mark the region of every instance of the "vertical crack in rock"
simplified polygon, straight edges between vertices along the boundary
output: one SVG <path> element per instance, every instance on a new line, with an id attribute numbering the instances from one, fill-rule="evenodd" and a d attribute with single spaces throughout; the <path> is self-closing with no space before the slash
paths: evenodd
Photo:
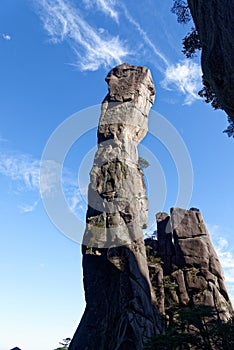
<path id="1" fill-rule="evenodd" d="M 82 250 L 83 256 L 83 267 L 86 307 L 83 317 L 70 345 L 69 350 L 142 350 L 145 342 L 160 331 L 160 323 L 158 313 L 152 301 L 152 294 L 142 229 L 147 225 L 148 204 L 142 170 L 138 163 L 138 157 L 137 146 L 146 134 L 148 127 L 148 114 L 154 100 L 155 91 L 150 72 L 147 68 L 123 64 L 113 69 L 108 75 L 106 79 L 109 88 L 109 92 L 102 104 L 101 114 L 98 129 L 98 146 L 90 176 L 90 182 L 88 194 L 88 207 L 86 219 L 86 229 L 84 234 Z"/>
<path id="2" fill-rule="evenodd" d="M 158 301 L 160 312 L 167 315 L 175 307 L 193 307 L 197 305 L 201 305 L 213 307 L 217 311 L 217 316 L 226 321 L 233 315 L 233 311 L 224 280 L 223 271 L 201 214 L 198 209 L 185 210 L 180 208 L 172 208 L 170 217 L 167 213 L 159 213 L 156 215 L 157 221 L 157 240 L 147 239 L 146 245 L 152 247 L 149 251 L 148 261 L 151 280 Z"/>

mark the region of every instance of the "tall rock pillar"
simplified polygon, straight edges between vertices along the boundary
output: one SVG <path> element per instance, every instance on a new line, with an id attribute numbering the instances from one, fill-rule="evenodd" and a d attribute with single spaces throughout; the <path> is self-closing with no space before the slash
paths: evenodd
<path id="1" fill-rule="evenodd" d="M 138 163 L 137 145 L 147 133 L 148 123 L 148 114 L 154 100 L 155 91 L 150 72 L 147 68 L 123 64 L 113 69 L 108 75 L 106 79 L 110 91 L 103 102 L 98 130 L 98 146 L 90 176 L 87 217 L 82 249 L 83 259 L 84 284 L 86 303 L 86 308 L 82 319 L 69 348 L 71 350 L 142 350 L 145 342 L 160 331 L 160 325 L 158 313 L 152 301 L 151 289 L 142 230 L 147 224 L 147 217 L 148 205 L 142 171 Z"/>

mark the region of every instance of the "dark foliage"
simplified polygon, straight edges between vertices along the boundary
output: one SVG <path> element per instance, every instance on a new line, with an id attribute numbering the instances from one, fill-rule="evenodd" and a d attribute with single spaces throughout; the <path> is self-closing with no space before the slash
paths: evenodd
<path id="1" fill-rule="evenodd" d="M 200 39 L 199 39 L 197 30 L 194 28 L 193 27 L 191 31 L 183 40 L 183 46 L 182 53 L 184 53 L 185 54 L 187 58 L 193 58 L 195 55 L 197 50 L 201 50 L 202 46 L 201 45 Z"/>
<path id="2" fill-rule="evenodd" d="M 142 157 L 139 157 L 139 158 L 138 162 L 140 166 L 142 169 L 145 168 L 149 167 L 150 165 L 150 164 L 147 160 Z"/>
<path id="3" fill-rule="evenodd" d="M 188 350 L 192 348 L 194 350 L 227 350 L 234 349 L 234 320 L 233 318 L 226 322 L 221 321 L 220 316 L 214 308 L 203 305 L 198 305 L 191 308 L 187 307 L 185 308 L 172 310 L 165 321 L 165 330 L 164 334 L 157 335 L 150 341 L 146 347 L 149 350 Z"/>
<path id="4" fill-rule="evenodd" d="M 198 93 L 199 96 L 203 98 L 206 103 L 210 103 L 215 110 L 220 109 L 222 109 L 222 107 L 216 95 L 213 91 L 211 87 L 207 81 L 203 79 L 203 85 L 204 85 L 202 89 Z"/>
<path id="5" fill-rule="evenodd" d="M 182 51 L 186 56 L 188 58 L 193 58 L 197 50 L 201 50 L 202 46 L 196 29 L 192 28 L 190 33 L 183 39 L 183 47 Z M 171 10 L 177 17 L 178 23 L 188 23 L 191 19 L 191 15 L 189 7 L 186 0 L 174 0 L 173 6 Z M 206 103 L 210 103 L 215 110 L 221 108 L 220 104 L 215 94 L 212 90 L 209 84 L 203 78 L 203 88 L 197 94 L 204 99 Z"/>
<path id="6" fill-rule="evenodd" d="M 61 345 L 63 346 L 55 349 L 56 350 L 64 350 L 68 349 L 70 342 L 71 342 L 71 338 L 66 338 L 61 342 L 58 343 Z"/>
<path id="7" fill-rule="evenodd" d="M 198 50 L 201 50 L 202 46 L 196 28 L 192 28 L 190 33 L 182 40 L 183 46 L 182 52 L 186 55 L 187 58 L 193 58 Z M 180 23 L 188 23 L 191 19 L 191 15 L 190 10 L 188 4 L 186 0 L 174 0 L 173 6 L 172 6 L 171 10 L 177 17 L 177 21 Z M 215 93 L 212 89 L 208 82 L 203 79 L 203 87 L 198 93 L 199 96 L 204 99 L 205 103 L 210 103 L 215 110 L 219 109 L 223 109 Z M 230 137 L 234 137 L 234 122 L 228 117 L 229 124 L 226 130 L 222 131 Z"/>
<path id="8" fill-rule="evenodd" d="M 181 0 L 174 0 L 174 3 L 171 9 L 172 13 L 174 13 L 177 17 L 177 21 L 180 23 L 187 23 L 191 20 L 191 16 L 188 4 L 187 5 L 187 1 Z"/>
<path id="9" fill-rule="evenodd" d="M 216 110 L 219 109 L 223 109 L 216 95 L 212 90 L 208 82 L 203 79 L 203 87 L 198 93 L 199 96 L 203 98 L 206 103 L 210 103 L 212 107 Z M 229 138 L 230 137 L 233 137 L 234 139 L 234 123 L 228 115 L 228 122 L 229 124 L 227 128 L 223 132 L 227 134 Z"/>
<path id="10" fill-rule="evenodd" d="M 228 135 L 228 137 L 233 137 L 234 139 L 234 122 L 232 121 L 230 117 L 228 117 L 228 120 L 229 124 L 226 130 L 222 131 Z"/>

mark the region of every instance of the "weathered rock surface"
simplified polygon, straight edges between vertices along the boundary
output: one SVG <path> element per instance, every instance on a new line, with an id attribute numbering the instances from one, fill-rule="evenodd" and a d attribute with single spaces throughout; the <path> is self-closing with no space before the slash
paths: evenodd
<path id="1" fill-rule="evenodd" d="M 109 93 L 103 102 L 98 131 L 98 146 L 90 176 L 88 199 L 89 203 L 86 220 L 87 224 L 83 240 L 83 265 L 86 308 L 83 317 L 70 345 L 69 350 L 142 350 L 145 342 L 160 331 L 160 325 L 158 313 L 152 301 L 151 287 L 142 230 L 147 224 L 147 217 L 148 205 L 142 171 L 138 163 L 137 145 L 146 134 L 148 123 L 148 113 L 153 102 L 155 91 L 150 72 L 147 68 L 124 64 L 113 69 L 108 75 L 106 80 L 109 86 Z"/>
<path id="2" fill-rule="evenodd" d="M 231 0 L 226 1 L 218 0 L 201 1 L 195 0 L 188 0 L 188 4 L 195 24 L 198 32 L 202 47 L 202 67 L 204 78 L 212 88 L 221 103 L 222 107 L 234 122 L 234 2 Z"/>
<path id="3" fill-rule="evenodd" d="M 187 306 L 191 307 L 198 305 L 212 306 L 219 314 L 221 319 L 226 320 L 230 318 L 233 313 L 232 306 L 225 285 L 223 271 L 207 230 L 201 213 L 196 209 L 190 210 L 186 210 L 178 208 L 172 208 L 170 217 L 167 213 L 159 213 L 156 215 L 157 219 L 157 240 L 147 239 L 146 245 L 152 247 L 148 250 L 148 256 L 150 276 L 159 307 L 160 312 L 167 313 L 170 308 Z"/>

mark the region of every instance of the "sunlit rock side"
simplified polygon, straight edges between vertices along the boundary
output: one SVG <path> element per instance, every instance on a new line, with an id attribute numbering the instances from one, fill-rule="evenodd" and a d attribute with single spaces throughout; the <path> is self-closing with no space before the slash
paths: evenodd
<path id="1" fill-rule="evenodd" d="M 151 247 L 150 252 L 149 267 L 152 284 L 158 300 L 160 312 L 166 314 L 171 309 L 175 307 L 180 307 L 202 305 L 214 307 L 217 313 L 222 320 L 226 321 L 233 315 L 233 311 L 232 307 L 225 284 L 223 271 L 201 214 L 198 209 L 186 210 L 179 208 L 172 208 L 170 216 L 166 213 L 159 213 L 156 215 L 157 221 L 157 240 L 147 239 L 146 244 Z"/>
<path id="2" fill-rule="evenodd" d="M 138 163 L 137 145 L 147 133 L 148 125 L 148 114 L 154 100 L 155 91 L 150 72 L 147 68 L 123 64 L 113 69 L 108 75 L 106 79 L 110 91 L 103 102 L 98 129 L 98 146 L 90 176 L 90 182 L 88 196 L 88 206 L 82 251 L 83 255 L 83 267 L 86 307 L 83 317 L 70 345 L 69 350 L 125 350 L 142 350 L 145 342 L 160 331 L 160 325 L 158 313 L 152 301 L 152 295 L 142 230 L 147 224 L 148 204 L 142 170 Z"/>
<path id="3" fill-rule="evenodd" d="M 234 122 L 234 5 L 233 1 L 213 0 L 206 1 L 188 0 L 188 4 L 195 24 L 198 32 L 202 47 L 202 56 L 201 61 L 204 78 L 210 85 L 221 103 L 222 107 Z"/>

